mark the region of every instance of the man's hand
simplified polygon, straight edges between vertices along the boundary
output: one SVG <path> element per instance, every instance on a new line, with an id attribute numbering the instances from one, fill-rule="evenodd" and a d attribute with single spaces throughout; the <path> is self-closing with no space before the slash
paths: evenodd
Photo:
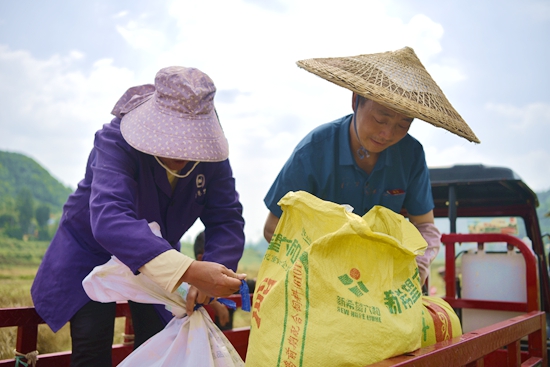
<path id="1" fill-rule="evenodd" d="M 214 312 L 218 319 L 220 326 L 225 326 L 229 321 L 229 312 L 228 308 L 219 302 L 217 301 L 212 301 L 210 304 Z"/>
<path id="2" fill-rule="evenodd" d="M 182 280 L 190 285 L 189 291 L 186 302 L 186 311 L 189 316 L 193 313 L 193 309 L 196 303 L 208 303 L 209 298 L 222 297 L 228 296 L 236 292 L 240 289 L 241 281 L 246 278 L 246 274 L 237 274 L 223 265 L 217 263 L 205 261 L 194 261 L 183 275 Z"/>
<path id="3" fill-rule="evenodd" d="M 430 265 L 438 254 L 441 244 L 441 235 L 434 223 L 434 216 L 433 211 L 429 211 L 428 213 L 417 216 L 410 215 L 409 218 L 411 222 L 418 230 L 427 243 L 427 247 L 423 255 L 416 256 L 416 259 L 419 270 L 421 281 L 421 286 L 425 283 L 430 274 Z"/>
<path id="4" fill-rule="evenodd" d="M 264 227 L 264 237 L 269 244 L 271 240 L 279 221 L 279 218 L 274 215 L 273 213 L 269 212 Z"/>

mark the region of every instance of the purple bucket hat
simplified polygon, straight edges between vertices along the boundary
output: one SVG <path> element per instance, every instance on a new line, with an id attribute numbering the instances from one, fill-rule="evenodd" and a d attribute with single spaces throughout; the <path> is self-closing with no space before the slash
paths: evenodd
<path id="1" fill-rule="evenodd" d="M 216 114 L 213 101 L 216 90 L 212 79 L 198 69 L 172 66 L 160 70 L 156 75 L 154 86 L 150 84 L 130 88 L 119 100 L 111 113 L 121 119 L 121 132 L 125 140 L 135 149 L 148 154 L 165 158 L 194 161 L 213 162 L 222 161 L 228 158 L 228 144 Z"/>

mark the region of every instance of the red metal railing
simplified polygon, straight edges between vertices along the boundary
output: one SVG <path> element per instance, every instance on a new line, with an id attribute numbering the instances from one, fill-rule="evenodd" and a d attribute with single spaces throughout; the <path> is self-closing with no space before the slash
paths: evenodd
<path id="1" fill-rule="evenodd" d="M 443 234 L 441 240 L 445 248 L 445 272 L 446 294 L 444 298 L 453 308 L 466 308 L 528 312 L 540 310 L 539 293 L 539 287 L 537 271 L 537 261 L 531 249 L 522 241 L 516 237 L 510 235 L 500 234 Z M 482 246 L 487 243 L 497 243 L 499 242 L 506 243 L 519 249 L 525 261 L 526 269 L 526 290 L 527 298 L 525 302 L 512 302 L 480 300 L 457 298 L 456 291 L 456 284 L 455 243 L 476 243 Z"/>
<path id="2" fill-rule="evenodd" d="M 468 333 L 450 340 L 437 343 L 431 346 L 425 347 L 408 354 L 388 359 L 368 366 L 369 367 L 411 367 L 415 366 L 430 367 L 457 367 L 461 366 L 472 367 L 510 367 L 547 366 L 546 337 L 546 323 L 545 313 L 540 311 L 535 311 Z M 520 349 L 520 339 L 529 334 L 529 353 L 522 353 Z M 500 349 L 506 346 L 506 350 Z"/>
<path id="3" fill-rule="evenodd" d="M 18 327 L 15 349 L 21 354 L 25 354 L 37 350 L 38 324 L 45 324 L 33 307 L 27 307 L 23 308 L 10 308 L 0 309 L 0 328 L 7 327 Z M 133 330 L 130 311 L 127 303 L 117 303 L 116 317 L 125 317 L 125 337 L 122 344 L 117 344 L 113 345 L 112 357 L 113 365 L 117 365 L 128 355 L 133 351 Z M 248 343 L 250 328 L 246 327 L 224 331 L 224 333 L 242 358 L 245 359 Z M 39 354 L 37 366 L 42 367 L 70 367 L 70 351 L 45 354 Z M 0 367 L 14 367 L 14 359 L 0 360 Z M 228 298 L 236 302 L 238 308 L 243 304 L 240 295 L 233 295 Z"/>
<path id="4" fill-rule="evenodd" d="M 446 294 L 444 298 L 453 308 L 469 308 L 491 310 L 525 312 L 525 314 L 464 334 L 459 337 L 423 348 L 408 354 L 388 359 L 368 366 L 371 367 L 408 366 L 438 367 L 442 366 L 451 367 L 455 366 L 478 367 L 487 366 L 491 367 L 548 366 L 547 351 L 546 314 L 540 310 L 537 268 L 537 260 L 529 247 L 516 237 L 502 234 L 444 234 L 441 241 L 445 246 L 445 272 Z M 497 242 L 503 242 L 518 248 L 523 256 L 526 264 L 526 302 L 493 301 L 458 298 L 456 292 L 456 284 L 455 243 L 476 243 L 480 246 Z M 522 351 L 520 340 L 528 335 L 527 351 Z"/>
<path id="5" fill-rule="evenodd" d="M 26 354 L 36 350 L 37 348 L 38 325 L 45 323 L 32 306 L 23 308 L 10 308 L 0 309 L 0 327 L 17 327 L 17 335 L 15 349 L 18 353 Z M 130 311 L 127 303 L 117 303 L 116 313 L 116 317 L 125 317 L 125 339 L 123 344 L 119 344 L 113 345 L 113 350 L 112 355 L 113 365 L 120 363 L 133 349 L 133 341 L 131 338 L 133 331 Z M 45 367 L 69 367 L 70 363 L 70 351 L 65 352 L 61 352 L 38 355 L 39 362 L 36 366 Z M 0 360 L 0 366 L 14 366 L 14 359 L 7 359 L 5 360 Z"/>

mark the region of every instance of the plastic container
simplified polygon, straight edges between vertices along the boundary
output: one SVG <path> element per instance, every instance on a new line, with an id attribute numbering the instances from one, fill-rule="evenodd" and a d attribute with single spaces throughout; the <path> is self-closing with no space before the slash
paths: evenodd
<path id="1" fill-rule="evenodd" d="M 522 254 L 512 251 L 493 253 L 480 250 L 469 250 L 463 254 L 460 270 L 462 275 L 461 290 L 461 297 L 467 299 L 494 301 L 526 302 L 526 275 L 525 262 Z M 462 324 L 463 332 L 468 332 L 523 314 L 520 312 L 484 310 L 465 308 L 462 311 Z"/>

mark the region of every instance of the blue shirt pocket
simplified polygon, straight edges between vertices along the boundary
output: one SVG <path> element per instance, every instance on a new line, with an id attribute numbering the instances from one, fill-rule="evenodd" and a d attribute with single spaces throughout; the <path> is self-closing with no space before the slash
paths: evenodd
<path id="1" fill-rule="evenodd" d="M 379 205 L 383 206 L 397 213 L 401 211 L 405 199 L 406 193 L 404 190 L 398 189 L 389 190 L 385 191 L 381 197 L 381 202 Z"/>

